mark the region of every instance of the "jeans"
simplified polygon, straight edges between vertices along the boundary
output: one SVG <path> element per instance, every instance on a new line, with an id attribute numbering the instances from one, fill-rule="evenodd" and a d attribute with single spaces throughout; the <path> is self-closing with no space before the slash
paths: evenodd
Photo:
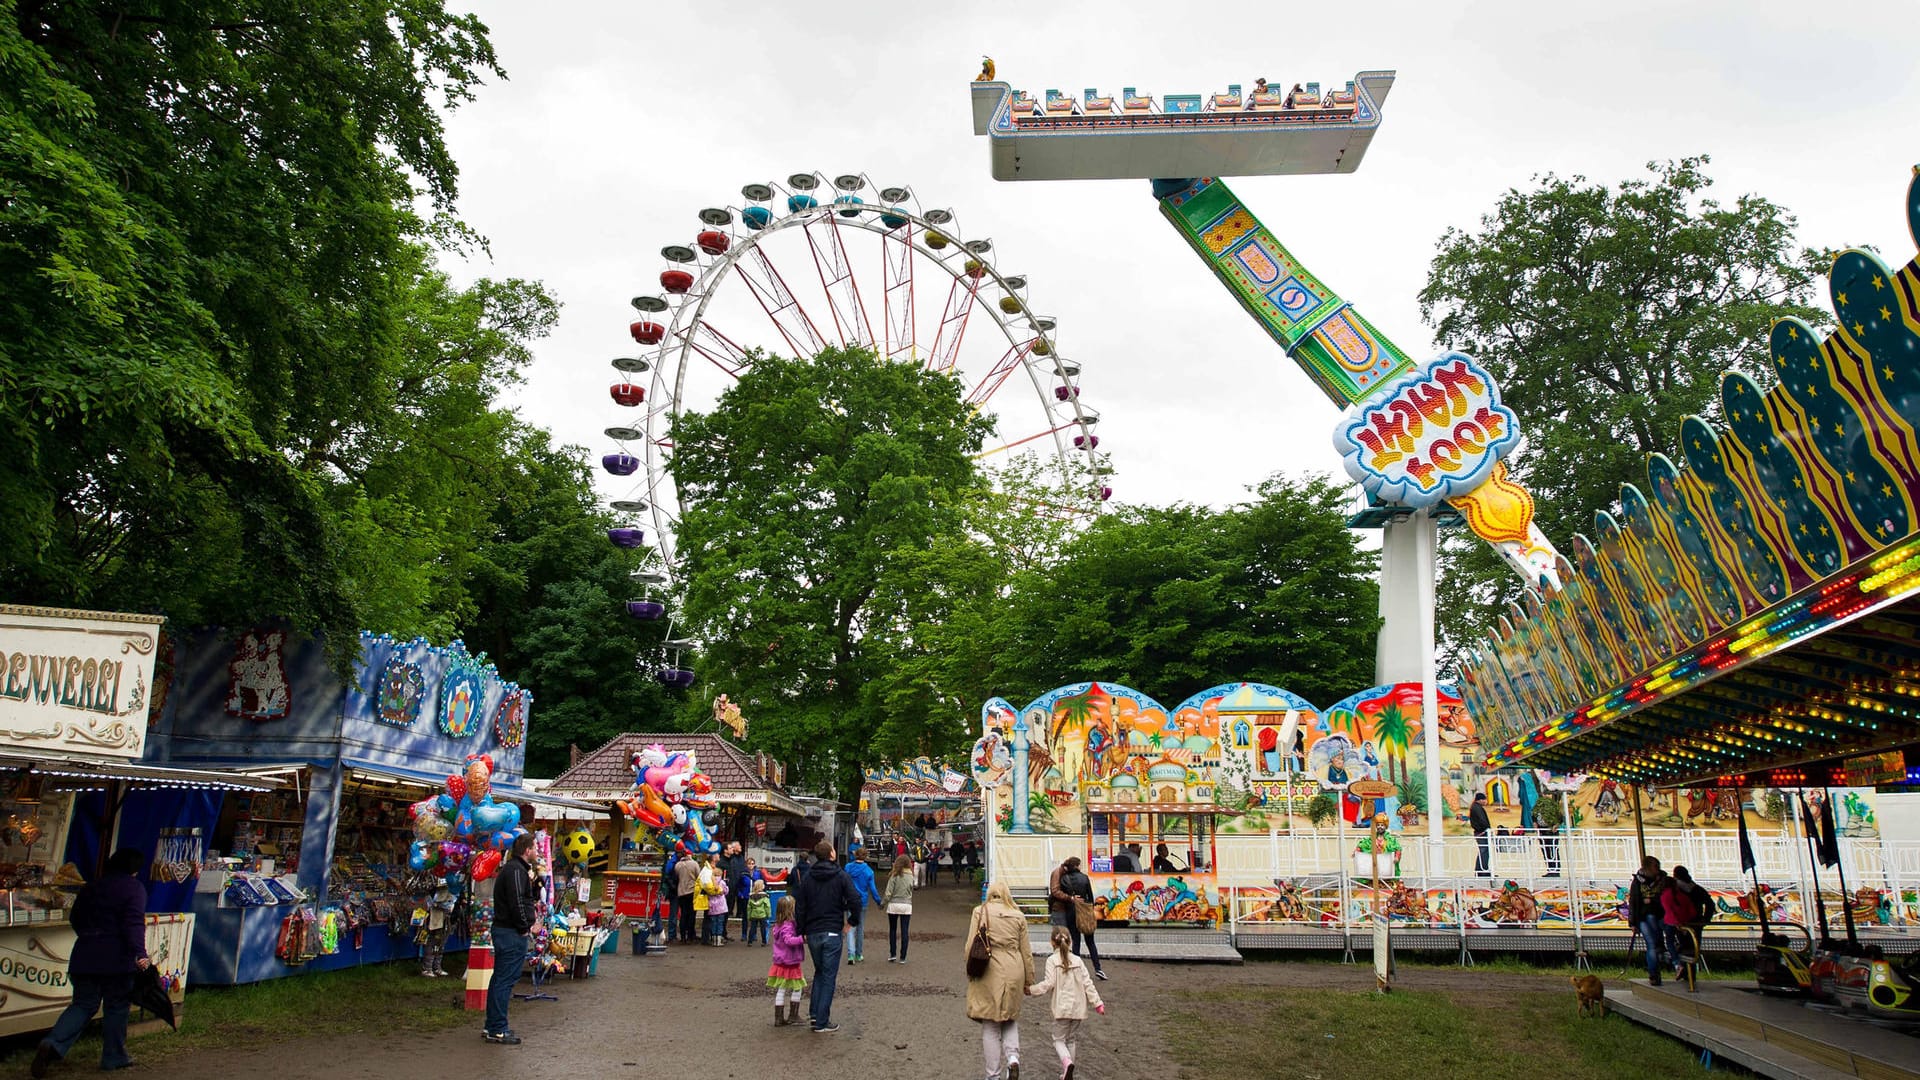
<path id="1" fill-rule="evenodd" d="M 95 1013 L 105 1003 L 102 1019 L 102 1069 L 118 1069 L 131 1063 L 126 1044 L 130 996 L 135 981 L 132 974 L 92 974 L 70 973 L 68 978 L 72 991 L 72 1002 L 60 1015 L 43 1042 L 64 1059 Z"/>
<path id="2" fill-rule="evenodd" d="M 907 954 L 911 913 L 903 914 L 888 913 L 888 934 L 890 958 L 905 959 Z"/>
<path id="3" fill-rule="evenodd" d="M 1546 876 L 1560 876 L 1561 870 L 1561 844 L 1558 835 L 1548 835 L 1542 837 L 1541 841 L 1546 867 Z"/>
<path id="4" fill-rule="evenodd" d="M 508 1011 L 512 998 L 513 988 L 521 976 L 528 949 L 528 939 L 521 931 L 497 925 L 492 928 L 494 966 L 488 989 L 485 1029 L 488 1034 L 501 1034 L 510 1030 L 508 1024 Z"/>
<path id="5" fill-rule="evenodd" d="M 1485 833 L 1476 833 L 1475 838 L 1478 850 L 1475 866 L 1475 873 L 1479 876 L 1490 876 L 1490 837 Z"/>
<path id="6" fill-rule="evenodd" d="M 1094 971 L 1102 971 L 1102 966 L 1095 941 L 1095 935 L 1090 932 L 1083 935 L 1079 929 L 1075 913 L 1056 911 L 1049 916 L 1051 925 L 1065 927 L 1069 931 L 1071 942 L 1071 950 L 1075 956 L 1080 955 L 1083 940 Z"/>
<path id="7" fill-rule="evenodd" d="M 837 932 L 808 934 L 807 943 L 814 962 L 814 978 L 811 988 L 809 1014 L 814 1028 L 828 1027 L 838 970 L 842 960 L 843 942 L 841 934 Z"/>
<path id="8" fill-rule="evenodd" d="M 719 942 L 724 936 L 725 914 L 714 915 L 710 910 L 706 917 L 706 939 L 711 942 Z"/>
<path id="9" fill-rule="evenodd" d="M 848 953 L 850 958 L 864 958 L 864 929 L 863 924 L 856 923 L 851 926 L 848 935 Z"/>
<path id="10" fill-rule="evenodd" d="M 771 918 L 748 919 L 743 916 L 745 924 L 744 939 L 747 944 L 753 944 L 757 935 L 759 940 L 763 945 L 769 943 L 769 938 Z"/>
<path id="11" fill-rule="evenodd" d="M 1659 916 L 1650 914 L 1643 917 L 1636 928 L 1645 943 L 1646 952 L 1645 957 L 1646 968 L 1650 979 L 1659 979 L 1659 974 L 1662 945 L 1665 939 L 1666 927 Z"/>

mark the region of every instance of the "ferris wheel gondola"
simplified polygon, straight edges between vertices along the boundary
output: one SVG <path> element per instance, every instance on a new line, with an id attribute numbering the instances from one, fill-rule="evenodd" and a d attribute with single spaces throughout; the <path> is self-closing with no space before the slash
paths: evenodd
<path id="1" fill-rule="evenodd" d="M 805 173 L 742 187 L 743 204 L 702 208 L 690 242 L 663 246 L 657 291 L 635 297 L 629 333 L 640 353 L 613 360 L 617 375 L 608 393 L 623 418 L 603 431 L 618 448 L 601 459 L 608 476 L 636 480 L 608 504 L 619 514 L 651 525 L 645 595 L 627 603 L 627 614 L 651 621 L 665 613 L 656 591 L 682 571 L 675 539 L 680 507 L 671 467 L 671 424 L 683 412 L 711 407 L 725 387 L 744 373 L 756 350 L 808 358 L 832 346 L 869 348 L 886 359 L 911 361 L 957 377 L 966 402 L 996 416 L 996 436 L 979 458 L 1033 452 L 1050 459 L 1059 490 L 1047 503 L 1052 510 L 1087 514 L 1111 496 L 1111 468 L 1094 432 L 1100 414 L 1081 400 L 1080 364 L 1060 356 L 1054 319 L 1033 313 L 1025 277 L 996 269 L 990 239 L 966 237 L 953 210 L 923 207 L 910 187 L 874 187 L 865 175 Z M 667 649 L 659 678 L 675 686 L 679 677 L 680 650 Z M 642 530 L 628 526 L 617 543 Z"/>

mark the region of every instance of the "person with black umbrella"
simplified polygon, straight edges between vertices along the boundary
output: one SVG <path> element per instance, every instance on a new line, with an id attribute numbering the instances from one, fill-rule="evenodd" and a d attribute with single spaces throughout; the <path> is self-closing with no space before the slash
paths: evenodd
<path id="1" fill-rule="evenodd" d="M 102 1010 L 102 1071 L 117 1070 L 133 1064 L 126 1047 L 128 1019 L 136 972 L 143 972 L 151 966 L 146 950 L 146 889 L 135 876 L 146 863 L 143 852 L 124 848 L 110 856 L 103 877 L 80 890 L 69 916 L 76 937 L 69 963 L 69 979 L 74 998 L 38 1047 L 30 1069 L 32 1077 L 44 1078 L 53 1062 L 64 1059 L 96 1011 Z"/>

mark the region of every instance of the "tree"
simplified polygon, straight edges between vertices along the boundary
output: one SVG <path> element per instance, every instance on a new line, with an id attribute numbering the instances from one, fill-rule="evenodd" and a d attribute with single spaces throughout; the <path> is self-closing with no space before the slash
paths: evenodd
<path id="1" fill-rule="evenodd" d="M 463 637 L 474 649 L 484 649 L 504 674 L 534 692 L 534 711 L 527 744 L 527 775 L 552 777 L 569 765 L 569 747 L 575 744 L 589 750 L 626 731 L 688 728 L 687 702 L 659 686 L 649 670 L 636 670 L 636 654 L 653 655 L 663 633 L 661 624 L 639 622 L 624 615 L 623 601 L 638 598 L 630 579 L 637 556 L 609 544 L 604 531 L 614 521 L 599 504 L 583 448 L 549 448 L 544 432 L 533 432 L 516 455 L 526 474 L 521 496 L 492 503 L 491 537 L 475 553 L 469 587 L 476 616 L 463 624 Z"/>
<path id="2" fill-rule="evenodd" d="M 1111 680 L 1161 696 L 1235 680 L 1256 680 L 1284 687 L 1312 700 L 1333 701 L 1372 683 L 1377 592 L 1370 575 L 1374 556 L 1360 550 L 1345 523 L 1346 492 L 1323 478 L 1295 482 L 1274 477 L 1257 488 L 1256 499 L 1221 512 L 1195 507 L 1125 508 L 1103 516 L 1066 544 L 1058 563 L 1021 572 L 1012 581 L 1004 616 L 995 623 L 995 682 L 970 689 L 976 695 L 1014 688 L 1024 695 L 1078 680 Z"/>
<path id="3" fill-rule="evenodd" d="M 966 551 L 963 503 L 982 483 L 972 459 L 991 430 L 991 421 L 965 402 L 954 379 L 855 349 L 829 349 L 808 360 L 759 355 L 709 412 L 681 414 L 672 427 L 673 471 L 683 508 L 677 536 L 685 571 L 684 616 L 703 644 L 707 680 L 753 710 L 751 738 L 848 799 L 858 795 L 861 767 L 889 757 L 933 727 L 952 727 L 954 710 L 927 687 L 880 679 L 894 664 L 915 658 L 914 636 L 964 600 L 986 564 Z"/>
<path id="4" fill-rule="evenodd" d="M 10 330 L 0 345 L 0 492 L 10 523 L 0 534 L 0 592 L 17 601 L 161 610 L 185 623 L 284 617 L 335 642 L 353 642 L 369 610 L 359 544 L 379 515 L 337 494 L 342 477 L 315 455 L 338 427 L 378 423 L 422 272 L 421 243 L 465 235 L 451 217 L 458 173 L 443 143 L 441 114 L 499 68 L 478 19 L 448 14 L 437 0 L 345 0 L 316 7 L 279 0 L 193 1 L 136 7 L 0 0 L 0 313 Z M 440 219 L 424 221 L 413 207 L 418 194 Z"/>
<path id="5" fill-rule="evenodd" d="M 1648 166 L 1651 178 L 1626 180 L 1613 188 L 1549 174 L 1503 195 L 1475 232 L 1451 228 L 1441 239 L 1420 299 L 1423 315 L 1446 347 L 1472 354 L 1488 368 L 1526 433 L 1527 449 L 1510 463 L 1516 478 L 1535 495 L 1537 522 L 1563 551 L 1575 532 L 1593 534 L 1593 513 L 1613 504 L 1624 481 L 1645 486 L 1645 456 L 1677 449 L 1679 424 L 1686 414 L 1716 415 L 1719 375 L 1729 367 L 1766 379 L 1766 338 L 1773 319 L 1792 314 L 1818 324 L 1824 315 L 1807 304 L 1817 276 L 1815 253 L 1793 248 L 1793 215 L 1758 195 L 1742 195 L 1727 207 L 1708 197 L 1707 156 Z M 1439 608 L 1443 636 L 1453 650 L 1479 635 L 1521 584 L 1487 547 L 1462 531 L 1446 534 Z"/>

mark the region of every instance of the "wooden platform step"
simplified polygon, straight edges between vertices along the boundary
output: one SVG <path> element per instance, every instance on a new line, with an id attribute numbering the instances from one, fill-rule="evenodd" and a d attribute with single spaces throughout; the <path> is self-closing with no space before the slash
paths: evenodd
<path id="1" fill-rule="evenodd" d="M 1796 1001 L 1760 994 L 1745 983 L 1701 982 L 1696 994 L 1674 981 L 1655 988 L 1644 979 L 1634 979 L 1627 994 L 1615 985 L 1608 992 L 1609 1009 L 1762 1076 L 1784 1080 L 1838 1080 L 1852 1076 L 1872 1080 L 1920 1080 L 1920 1037 L 1876 1026 L 1862 1019 L 1807 1007 Z"/>
<path id="2" fill-rule="evenodd" d="M 1163 929 L 1101 929 L 1095 939 L 1103 959 L 1241 964 L 1245 958 L 1234 948 L 1228 932 L 1197 929 Z M 1030 944 L 1037 957 L 1050 951 L 1050 926 L 1033 925 L 1028 927 Z"/>

